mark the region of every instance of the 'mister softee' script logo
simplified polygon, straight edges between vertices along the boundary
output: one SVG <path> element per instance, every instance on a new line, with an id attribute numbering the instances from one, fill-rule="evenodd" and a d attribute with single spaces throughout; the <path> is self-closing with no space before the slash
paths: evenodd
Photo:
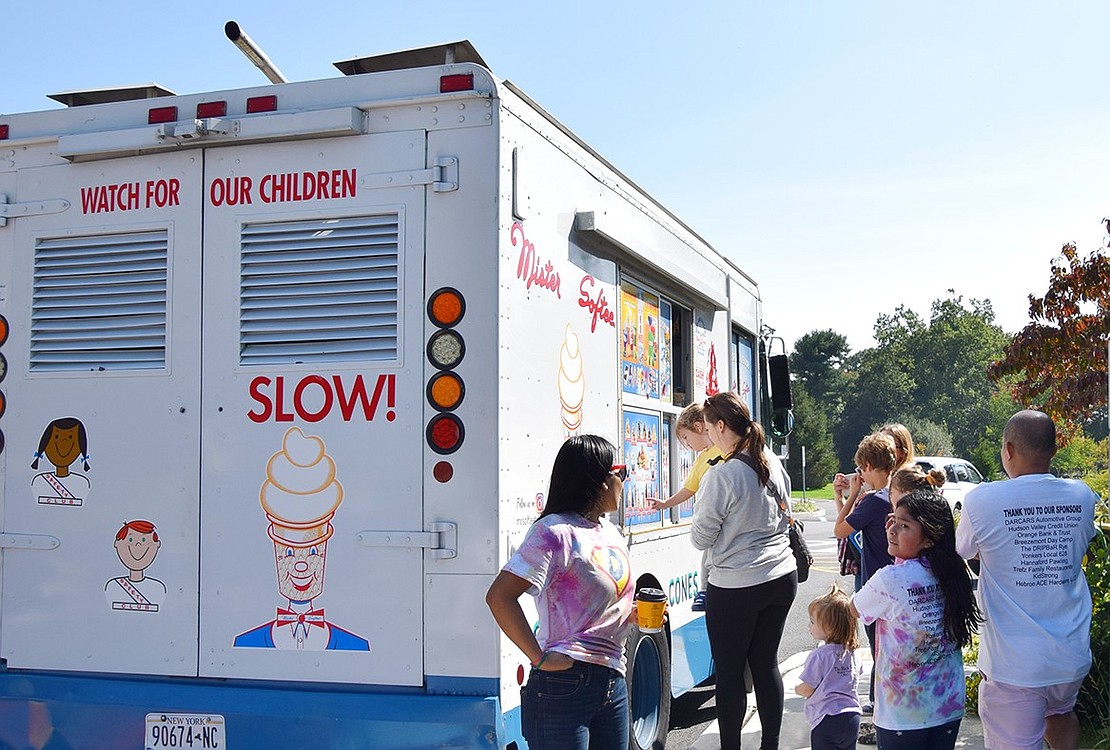
<path id="1" fill-rule="evenodd" d="M 579 306 L 588 309 L 592 316 L 590 332 L 595 332 L 599 319 L 610 326 L 615 328 L 615 319 L 614 310 L 608 306 L 604 287 L 599 284 L 595 284 L 594 276 L 585 275 L 580 284 Z M 596 299 L 591 295 L 595 287 L 597 292 Z"/>
<path id="2" fill-rule="evenodd" d="M 553 269 L 551 261 L 542 264 L 535 252 L 534 244 L 525 237 L 523 227 L 520 222 L 516 222 L 512 225 L 510 237 L 511 243 L 514 247 L 518 244 L 517 235 L 519 234 L 521 249 L 518 261 L 517 272 L 518 279 L 525 280 L 527 290 L 535 285 L 553 292 L 561 300 L 560 278 L 559 273 Z"/>

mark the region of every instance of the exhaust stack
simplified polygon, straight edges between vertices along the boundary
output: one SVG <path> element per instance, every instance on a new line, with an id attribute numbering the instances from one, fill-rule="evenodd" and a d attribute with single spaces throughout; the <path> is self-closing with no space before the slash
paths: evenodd
<path id="1" fill-rule="evenodd" d="M 225 34 L 255 66 L 259 68 L 271 83 L 288 83 L 289 81 L 272 62 L 261 48 L 244 32 L 235 21 L 228 21 L 225 25 Z"/>

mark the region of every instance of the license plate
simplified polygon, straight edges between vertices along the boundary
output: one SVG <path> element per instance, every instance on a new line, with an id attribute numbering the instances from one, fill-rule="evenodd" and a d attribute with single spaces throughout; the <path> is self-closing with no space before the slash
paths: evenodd
<path id="1" fill-rule="evenodd" d="M 145 750 L 163 750 L 167 748 L 174 748 L 190 750 L 227 750 L 225 730 L 225 721 L 222 715 L 151 713 L 146 715 Z"/>

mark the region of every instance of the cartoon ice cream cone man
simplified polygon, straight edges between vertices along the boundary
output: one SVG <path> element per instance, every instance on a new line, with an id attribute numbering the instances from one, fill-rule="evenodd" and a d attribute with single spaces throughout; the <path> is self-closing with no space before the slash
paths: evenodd
<path id="1" fill-rule="evenodd" d="M 343 488 L 336 478 L 336 468 L 320 437 L 306 436 L 295 426 L 285 433 L 282 450 L 271 456 L 267 466 L 267 478 L 260 489 L 260 501 L 269 522 L 268 533 L 274 544 L 278 590 L 287 600 L 287 607 L 278 607 L 274 619 L 235 637 L 234 647 L 318 650 L 371 650 L 368 641 L 329 622 L 323 608 L 315 607 L 315 601 L 323 592 L 327 543 L 334 531 L 331 521 L 343 498 Z"/>

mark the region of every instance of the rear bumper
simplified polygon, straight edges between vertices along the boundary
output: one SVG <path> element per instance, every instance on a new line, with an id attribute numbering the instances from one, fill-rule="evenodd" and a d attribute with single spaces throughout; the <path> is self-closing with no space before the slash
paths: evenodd
<path id="1" fill-rule="evenodd" d="M 394 750 L 424 750 L 436 748 L 502 748 L 504 732 L 497 695 L 429 695 L 422 691 L 388 692 L 351 686 L 322 686 L 308 683 L 274 685 L 221 680 L 142 678 L 10 672 L 0 671 L 0 747 L 66 747 L 75 750 L 132 750 L 145 747 L 145 718 L 148 713 L 218 714 L 224 717 L 226 739 L 220 750 L 248 750 L 287 747 Z"/>

